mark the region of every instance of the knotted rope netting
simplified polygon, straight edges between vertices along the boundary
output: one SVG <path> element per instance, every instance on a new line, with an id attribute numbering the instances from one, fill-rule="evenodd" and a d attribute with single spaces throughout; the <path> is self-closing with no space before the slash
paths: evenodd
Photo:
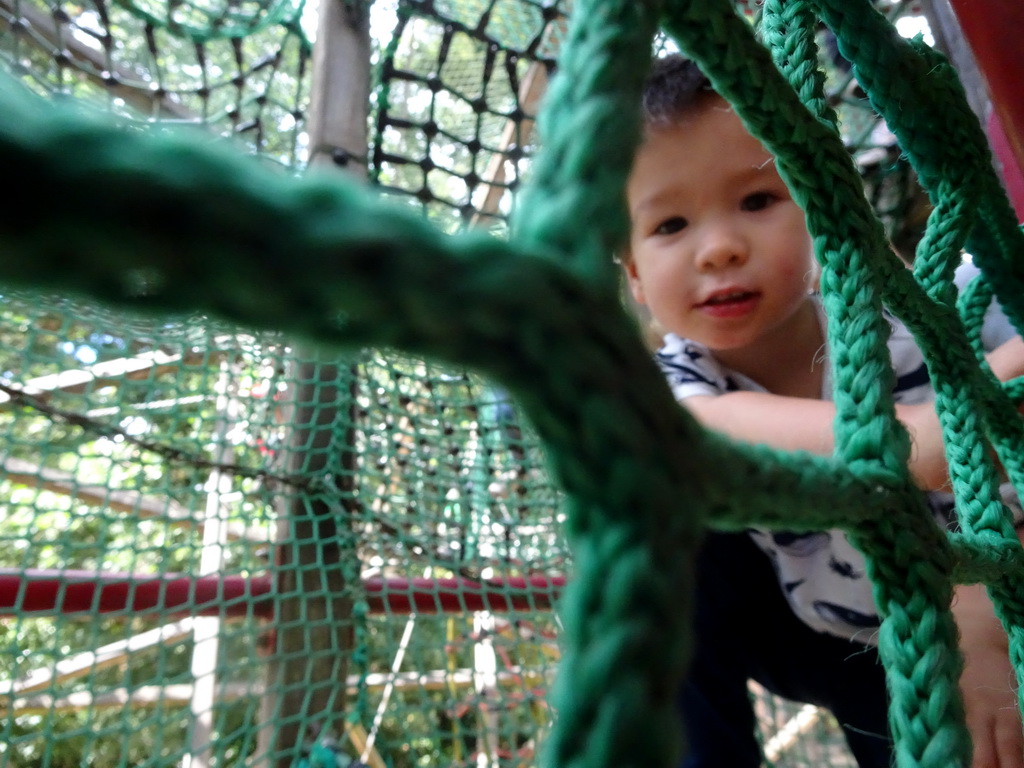
<path id="1" fill-rule="evenodd" d="M 1002 388 L 983 364 L 978 337 L 981 316 L 993 291 L 1018 329 L 1024 326 L 1020 231 L 992 169 L 985 141 L 949 65 L 921 44 L 905 41 L 863 0 L 812 0 L 766 3 L 765 48 L 727 1 L 580 0 L 541 119 L 542 145 L 508 242 L 474 232 L 449 237 L 345 180 L 312 174 L 296 180 L 185 136 L 123 130 L 71 108 L 47 106 L 6 84 L 0 96 L 0 168 L 24 184 L 0 212 L 0 280 L 10 286 L 80 295 L 102 303 L 154 314 L 200 311 L 255 329 L 272 329 L 330 350 L 367 346 L 389 347 L 479 370 L 508 388 L 536 428 L 566 499 L 575 573 L 561 603 L 565 648 L 552 703 L 558 714 L 546 764 L 581 766 L 668 765 L 680 744 L 673 692 L 687 665 L 692 557 L 705 527 L 845 528 L 868 557 L 882 624 L 879 645 L 892 693 L 891 721 L 901 767 L 967 765 L 970 747 L 957 686 L 961 663 L 949 605 L 954 583 L 985 581 L 1008 633 L 1019 681 L 1024 668 L 1021 550 L 997 490 L 999 475 L 986 440 L 1018 489 L 1024 489 L 1014 382 Z M 699 428 L 673 401 L 620 302 L 612 254 L 627 236 L 622 190 L 639 133 L 639 92 L 659 25 L 694 58 L 771 152 L 806 213 L 821 267 L 838 412 L 835 457 L 796 456 L 728 442 Z M 833 30 L 860 83 L 900 140 L 935 207 L 911 272 L 892 254 L 822 97 L 812 32 L 818 17 Z M 909 325 L 924 351 L 936 389 L 962 528 L 955 535 L 939 532 L 907 471 L 910 441 L 894 415 L 883 303 Z M 966 242 L 985 277 L 957 305 L 950 278 Z M 53 200 L 54 189 L 76 199 L 72 207 Z"/>

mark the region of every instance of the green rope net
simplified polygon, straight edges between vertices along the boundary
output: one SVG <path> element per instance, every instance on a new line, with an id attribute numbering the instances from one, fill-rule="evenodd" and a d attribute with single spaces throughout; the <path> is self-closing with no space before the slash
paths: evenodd
<path id="1" fill-rule="evenodd" d="M 912 5 L 836 0 L 740 5 L 709 0 L 682 2 L 488 0 L 342 3 L 354 27 L 369 31 L 367 146 L 325 143 L 311 129 L 313 9 L 297 4 L 0 0 L 0 59 L 14 76 L 0 82 L 0 160 L 14 193 L 0 209 L 0 703 L 0 764 L 16 766 L 157 766 L 670 765 L 681 741 L 672 694 L 687 665 L 691 557 L 706 526 L 846 527 L 871 561 L 900 767 L 967 765 L 970 749 L 956 683 L 961 663 L 948 607 L 953 583 L 985 581 L 1005 624 L 1016 669 L 1024 671 L 1018 549 L 985 440 L 1021 489 L 1020 422 L 1009 396 L 977 361 L 979 319 L 993 291 L 1019 329 L 1023 318 L 1018 229 L 951 67 L 922 43 L 903 40 L 890 25 Z M 695 58 L 772 152 L 807 213 L 822 268 L 839 412 L 835 458 L 797 457 L 730 443 L 704 432 L 675 405 L 622 305 L 611 255 L 626 233 L 620 193 L 640 127 L 636 104 L 652 46 L 678 45 Z M 909 441 L 893 416 L 883 301 L 916 333 L 937 388 L 962 530 L 947 536 L 934 526 L 905 469 Z M 765 756 L 776 765 L 852 765 L 828 719 L 762 695 Z M 955 305 L 950 276 L 966 242 L 985 277 Z M 367 173 L 374 189 L 319 168 L 321 157 Z M 887 243 L 917 243 L 913 270 L 905 269 Z M 817 718 L 819 732 L 790 745 Z M 899 146 L 877 130 L 883 117 Z M 921 237 L 918 211 L 932 211 Z"/>

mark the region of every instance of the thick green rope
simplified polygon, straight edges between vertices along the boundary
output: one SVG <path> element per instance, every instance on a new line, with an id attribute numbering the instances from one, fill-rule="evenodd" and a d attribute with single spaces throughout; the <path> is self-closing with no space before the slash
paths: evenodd
<path id="1" fill-rule="evenodd" d="M 535 160 L 530 184 L 523 191 L 516 224 L 517 239 L 527 245 L 538 242 L 555 249 L 585 279 L 591 280 L 613 291 L 618 283 L 617 267 L 610 256 L 627 238 L 624 182 L 632 163 L 631 150 L 639 141 L 638 97 L 650 59 L 652 38 L 657 28 L 656 2 L 628 0 L 578 2 L 559 62 L 559 75 L 552 80 L 538 124 L 545 151 Z"/>
<path id="2" fill-rule="evenodd" d="M 559 718 L 545 758 L 551 766 L 670 765 L 679 743 L 673 691 L 687 661 L 692 556 L 705 523 L 736 529 L 756 523 L 793 529 L 848 528 L 869 558 L 883 624 L 880 647 L 893 696 L 892 721 L 901 767 L 967 765 L 970 748 L 956 682 L 961 664 L 948 607 L 954 580 L 989 582 L 1021 670 L 1021 553 L 994 490 L 996 479 L 982 441 L 987 437 L 1016 481 L 1020 479 L 1020 422 L 1004 390 L 979 364 L 947 285 L 960 246 L 970 232 L 984 274 L 1015 320 L 1024 316 L 1017 229 L 950 73 L 931 53 L 897 40 L 866 2 L 783 3 L 766 33 L 784 76 L 725 0 L 678 1 L 664 11 L 664 22 L 773 153 L 803 207 L 820 261 L 837 390 L 836 459 L 796 456 L 731 443 L 705 433 L 674 403 L 618 301 L 610 255 L 627 234 L 621 193 L 639 133 L 638 96 L 659 11 L 654 2 L 581 0 L 541 125 L 543 147 L 511 244 L 474 234 L 445 238 L 420 220 L 335 177 L 288 178 L 179 134 L 150 135 L 120 130 L 65 107 L 46 106 L 6 85 L 0 93 L 0 167 L 26 183 L 0 214 L 0 277 L 6 284 L 77 294 L 138 311 L 169 313 L 200 310 L 252 327 L 273 328 L 330 347 L 384 345 L 476 368 L 509 386 L 537 428 L 567 498 L 576 574 L 562 605 L 566 647 L 553 700 Z M 891 254 L 816 84 L 795 92 L 786 79 L 807 83 L 813 13 L 823 16 L 916 164 L 937 206 L 913 274 Z M 893 414 L 883 299 L 918 335 L 936 382 L 964 532 L 949 539 L 937 529 L 906 471 L 910 442 Z M 984 285 L 961 302 L 973 326 L 985 296 Z M 913 116 L 894 108 L 909 87 L 913 92 Z M 53 189 L 79 202 L 55 208 Z M 940 112 L 942 143 L 928 132 Z"/>

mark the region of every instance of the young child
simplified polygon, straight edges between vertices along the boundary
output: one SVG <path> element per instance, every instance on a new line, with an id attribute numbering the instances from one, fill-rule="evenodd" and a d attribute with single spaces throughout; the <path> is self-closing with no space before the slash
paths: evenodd
<path id="1" fill-rule="evenodd" d="M 691 62 L 672 55 L 655 62 L 644 97 L 645 135 L 626 188 L 632 235 L 622 260 L 632 294 L 667 335 L 657 358 L 677 398 L 704 424 L 740 440 L 831 455 L 833 418 L 824 313 L 813 291 L 816 272 L 804 215 L 776 170 L 774 160 Z M 743 534 L 711 533 L 698 561 L 695 656 L 680 700 L 688 729 L 689 767 L 754 768 L 762 763 L 746 683 L 752 678 L 781 696 L 828 707 L 834 713 L 861 768 L 888 768 L 892 761 L 884 675 L 874 645 L 878 622 L 863 559 L 841 531 L 795 534 L 754 530 Z M 1005 639 L 982 587 L 958 588 L 955 609 L 967 665 L 961 682 L 975 747 L 975 766 L 1024 767 L 1024 744 Z M 894 319 L 889 347 L 898 380 L 893 394 L 898 415 L 915 439 L 911 474 L 923 490 L 938 490 L 949 482 L 926 366 L 909 332 Z M 1024 373 L 1024 346 L 1015 338 L 989 355 L 993 371 L 1003 380 Z"/>

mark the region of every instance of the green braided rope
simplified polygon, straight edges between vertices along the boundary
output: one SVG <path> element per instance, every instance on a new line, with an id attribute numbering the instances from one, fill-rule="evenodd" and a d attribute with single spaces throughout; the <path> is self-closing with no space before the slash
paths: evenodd
<path id="1" fill-rule="evenodd" d="M 818 49 L 815 37 L 814 18 L 810 8 L 803 3 L 785 2 L 781 0 L 766 0 L 762 9 L 761 34 L 776 66 L 785 76 L 809 111 L 831 128 L 838 130 L 838 117 L 825 97 L 825 75 L 818 63 Z"/>
<path id="2" fill-rule="evenodd" d="M 0 216 L 0 276 L 6 284 L 73 293 L 139 311 L 166 313 L 200 310 L 252 327 L 273 328 L 328 346 L 389 346 L 479 369 L 511 389 L 546 443 L 553 471 L 566 492 L 576 576 L 562 602 L 566 648 L 552 701 L 560 716 L 545 759 L 554 766 L 669 765 L 678 745 L 673 688 L 687 661 L 692 555 L 705 522 L 732 529 L 756 523 L 806 530 L 845 526 L 868 556 L 881 616 L 880 647 L 892 693 L 892 723 L 901 767 L 966 765 L 971 751 L 956 683 L 961 665 L 948 607 L 954 580 L 985 579 L 1010 634 L 1013 661 L 1022 670 L 1022 606 L 1013 584 L 1024 563 L 995 492 L 995 471 L 984 448 L 986 436 L 1020 487 L 1020 422 L 1006 393 L 1020 394 L 1020 382 L 1001 387 L 981 365 L 951 299 L 948 276 L 960 245 L 970 232 L 986 281 L 959 302 L 973 328 L 990 285 L 1015 319 L 1024 316 L 1014 249 L 1020 237 L 983 153 L 979 154 L 957 91 L 932 55 L 882 33 L 867 1 L 815 3 L 911 155 L 937 204 L 914 274 L 891 255 L 821 97 L 820 83 L 796 93 L 727 2 L 673 3 L 663 21 L 776 156 L 804 209 L 820 261 L 837 391 L 836 459 L 786 455 L 705 434 L 673 401 L 616 298 L 609 254 L 626 236 L 621 190 L 639 133 L 636 103 L 657 16 L 655 3 L 579 1 L 572 30 L 542 120 L 543 145 L 511 244 L 474 234 L 445 238 L 423 222 L 332 176 L 289 179 L 186 138 L 125 133 L 70 110 L 45 107 L 7 86 L 0 93 L 0 167 L 30 182 Z M 948 538 L 937 529 L 907 474 L 908 438 L 894 416 L 882 299 L 917 333 L 934 375 L 964 531 Z M 811 6 L 793 2 L 768 19 L 767 42 L 791 41 L 775 60 L 800 85 L 809 77 Z M 885 91 L 884 67 L 905 75 L 888 84 L 913 85 L 915 118 L 893 112 L 901 91 Z M 940 110 L 950 150 L 925 139 L 934 110 Z M 81 203 L 53 211 L 49 191 L 58 188 Z"/>
<path id="3" fill-rule="evenodd" d="M 233 2 L 216 3 L 210 2 L 155 0 L 114 0 L 115 4 L 155 28 L 168 30 L 197 43 L 203 43 L 215 40 L 247 37 L 275 24 L 289 24 L 297 20 L 303 10 L 304 0 L 253 0 L 247 3 Z M 310 44 L 297 24 L 295 30 L 302 38 L 305 45 Z"/>
<path id="4" fill-rule="evenodd" d="M 523 190 L 519 214 L 515 221 L 517 239 L 525 244 L 542 243 L 559 251 L 563 260 L 574 265 L 584 279 L 591 279 L 612 291 L 618 284 L 618 270 L 610 256 L 625 242 L 628 232 L 624 199 L 624 182 L 632 163 L 632 150 L 639 140 L 639 93 L 647 70 L 657 19 L 655 11 L 659 3 L 648 0 L 587 0 L 577 3 L 565 45 L 559 59 L 559 74 L 551 82 L 537 126 L 545 150 L 535 161 L 530 184 Z"/>
<path id="5" fill-rule="evenodd" d="M 923 344 L 937 385 L 940 407 L 944 414 L 943 423 L 950 446 L 983 446 L 981 430 L 976 423 L 964 390 L 953 388 L 949 382 L 970 380 L 976 391 L 985 392 L 984 402 L 989 403 L 994 382 L 979 380 L 981 374 L 971 370 L 965 364 L 970 358 L 959 345 L 949 346 L 949 339 L 957 333 L 956 319 L 946 312 L 946 332 L 930 334 L 932 338 L 941 342 L 933 344 Z M 970 504 L 960 504 L 969 519 L 978 517 L 971 514 L 972 506 L 976 514 L 979 509 L 988 510 L 990 526 L 993 516 L 999 519 L 1003 535 L 1012 536 L 1005 513 L 994 489 L 997 479 L 993 467 L 982 450 L 951 451 L 950 460 L 958 495 L 962 499 L 972 499 Z M 928 707 L 919 707 L 915 699 L 924 696 L 928 687 L 931 670 L 910 665 L 898 666 L 891 649 L 902 649 L 902 640 L 898 635 L 892 638 L 887 647 L 885 630 L 893 628 L 890 622 L 883 630 L 882 652 L 890 670 L 890 684 L 894 692 L 894 729 L 897 734 L 920 732 L 910 720 L 900 716 L 901 712 L 916 709 L 927 714 Z M 954 265 L 953 258 L 959 256 L 959 247 L 967 236 L 962 224 L 964 216 L 943 216 L 948 213 L 940 204 L 933 218 L 934 225 L 930 230 L 930 242 L 927 237 L 922 249 L 932 252 L 934 257 L 925 256 L 919 269 L 922 273 L 930 269 L 940 281 L 944 279 L 943 297 L 948 301 L 952 289 L 948 282 Z M 899 308 L 902 298 L 906 304 L 911 297 L 918 302 L 914 308 L 921 322 L 914 323 L 912 318 L 904 317 L 919 337 L 929 330 L 925 319 L 934 322 L 938 310 L 933 303 L 924 309 L 920 290 L 904 279 L 906 272 L 882 258 L 874 261 L 873 268 L 876 275 L 893 278 L 876 287 L 890 304 Z M 831 250 L 827 238 L 837 218 L 826 215 L 818 219 L 812 200 L 805 200 L 811 232 L 816 234 L 823 228 L 824 247 L 819 246 L 819 256 L 826 262 L 823 283 L 827 295 L 834 298 L 842 288 L 855 300 L 848 275 L 842 275 L 840 284 L 831 283 L 832 276 L 842 269 L 849 267 L 850 261 L 845 257 L 834 262 L 837 272 L 833 273 L 830 268 Z M 894 74 L 904 71 L 896 67 L 889 57 L 881 56 L 872 48 L 870 55 L 864 55 L 862 69 L 870 69 L 872 74 L 886 72 L 889 84 L 902 82 Z M 955 105 L 960 106 L 963 97 L 943 80 L 938 87 L 947 89 L 936 99 L 934 90 L 920 89 L 921 83 L 918 79 L 913 81 L 918 93 L 927 92 L 933 111 L 939 104 L 946 105 L 951 99 L 960 98 Z M 827 305 L 834 320 L 833 310 L 840 316 L 839 325 L 843 325 L 864 309 L 856 308 L 856 301 L 845 300 Z M 962 177 L 964 166 L 974 169 L 985 168 L 985 157 L 970 156 L 961 151 L 961 157 L 952 166 L 952 177 L 958 180 Z M 840 40 L 841 50 L 857 62 L 856 55 L 850 52 L 857 47 L 846 38 L 861 39 L 855 34 L 836 22 L 833 26 Z M 752 125 L 754 132 L 765 131 L 762 136 L 784 161 L 792 159 L 795 155 L 782 143 L 772 145 L 771 126 Z M 742 107 L 755 108 L 761 107 L 756 94 L 733 93 L 733 97 L 742 115 L 755 122 L 757 116 L 749 117 Z M 848 383 L 842 380 L 843 371 L 850 371 L 840 359 L 842 339 L 833 339 L 833 349 L 837 351 L 836 374 L 840 389 L 847 392 Z M 907 748 L 908 739 L 900 741 L 906 759 L 914 763 L 926 759 L 925 749 L 928 744 L 922 743 L 916 748 Z M 907 110 L 903 101 L 904 112 L 888 114 L 885 109 L 885 99 L 876 99 L 876 106 L 897 125 L 900 117 L 909 113 L 921 121 L 923 111 Z M 950 734 L 954 744 L 948 745 L 953 754 L 966 755 L 966 734 Z M 877 23 L 879 17 L 846 3 L 842 8 L 861 23 L 865 16 Z M 920 619 L 924 619 L 926 613 L 940 612 L 948 597 L 944 594 L 935 594 L 935 604 L 923 607 Z M 881 568 L 898 564 L 885 561 L 885 551 L 872 557 L 876 578 Z M 1019 421 L 1005 408 L 1001 410 L 1005 420 L 990 420 L 990 423 L 1014 424 L 1019 430 Z M 881 578 L 877 598 L 884 611 L 888 599 L 883 586 L 891 581 L 887 578 Z M 943 126 L 943 135 L 948 145 L 954 144 L 962 148 L 972 144 L 950 139 L 951 131 L 948 125 Z M 939 171 L 927 171 L 922 175 L 936 186 L 943 177 Z M 951 684 L 958 669 L 956 662 L 943 666 Z M 918 64 L 924 57 L 916 56 L 912 63 L 918 66 L 930 65 L 932 72 L 936 71 L 935 62 L 931 60 Z M 934 638 L 921 637 L 917 639 L 917 647 L 930 647 Z M 821 159 L 815 158 L 802 166 L 811 169 L 822 167 Z M 963 211 L 969 207 L 969 200 L 962 199 L 953 204 Z M 897 50 L 910 50 L 888 41 L 887 53 Z M 935 157 L 934 146 L 921 150 L 920 154 L 930 157 Z M 871 82 L 871 76 L 858 71 L 862 84 Z M 837 194 L 832 197 L 847 206 L 850 199 Z M 1019 436 L 1015 436 L 1002 443 L 1020 445 Z M 869 42 L 880 38 L 874 28 L 867 37 Z M 820 188 L 812 194 L 829 196 L 829 190 Z M 842 314 L 849 306 L 854 312 L 844 320 Z M 864 414 L 868 412 L 862 402 L 854 406 Z M 944 720 L 946 715 L 939 707 L 937 721 Z M 854 362 L 865 359 L 854 354 L 849 361 Z M 895 36 L 894 32 L 886 25 L 886 36 Z M 894 567 L 892 576 L 898 579 L 899 569 Z M 751 104 L 741 103 L 745 96 L 749 96 Z M 785 140 L 784 134 L 777 130 L 775 136 Z M 867 550 L 871 554 L 870 542 L 863 542 Z M 947 636 L 950 629 L 947 625 L 941 632 Z M 811 179 L 800 177 L 801 186 Z M 885 290 L 887 286 L 897 286 L 899 290 Z M 714 66 L 706 59 L 701 60 L 707 66 Z M 948 110 L 946 114 L 956 114 L 958 110 Z M 834 243 L 842 244 L 841 234 Z M 791 175 L 791 179 L 795 175 L 792 169 L 786 169 Z M 897 595 L 896 606 L 903 601 Z M 776 120 L 773 126 L 777 129 L 780 121 Z M 719 88 L 723 87 L 723 82 L 716 82 Z M 969 125 L 978 130 L 972 120 Z M 939 368 L 946 368 L 950 373 L 945 373 Z M 847 219 L 858 217 L 856 212 Z M 960 132 L 970 132 L 968 127 Z M 876 254 L 883 252 L 876 247 Z M 917 688 L 913 683 L 916 675 Z M 845 447 L 840 443 L 841 453 Z M 850 339 L 856 343 L 856 336 Z M 682 29 L 682 21 L 677 28 Z M 880 74 L 875 80 L 881 80 Z M 804 144 L 809 148 L 814 145 Z M 842 253 L 841 248 L 835 252 Z"/>
<path id="6" fill-rule="evenodd" d="M 879 14 L 863 12 L 847 3 L 821 2 L 822 18 L 836 33 L 841 53 L 853 62 L 856 76 L 897 137 L 927 190 L 934 195 L 936 186 L 943 178 L 965 189 L 977 185 L 977 221 L 971 233 L 971 249 L 979 266 L 991 280 L 1001 304 L 1019 329 L 1024 311 L 1024 267 L 1011 257 L 1020 250 L 1022 236 L 1007 198 L 993 171 L 986 164 L 989 154 L 984 134 L 971 113 L 953 69 L 940 55 L 924 46 L 903 40 Z"/>
<path id="7" fill-rule="evenodd" d="M 866 33 L 839 35 L 840 45 L 854 61 L 855 74 L 866 84 L 876 107 L 886 116 L 935 202 L 934 223 L 918 254 L 917 276 L 932 274 L 949 279 L 955 257 L 973 227 L 979 263 L 1002 290 L 998 293 L 1009 315 L 1020 328 L 1021 285 L 1019 268 L 1014 271 L 1012 259 L 1023 244 L 1002 191 L 990 170 L 987 146 L 976 122 L 970 118 L 958 83 L 949 65 L 923 46 L 890 40 L 882 51 L 876 44 L 868 52 L 857 46 L 860 41 L 879 41 L 886 33 L 871 15 L 849 22 L 834 8 L 830 24 L 867 28 Z M 992 534 L 1011 542 L 1017 540 L 995 487 L 999 477 L 984 447 L 984 436 L 976 415 L 979 410 L 1011 478 L 1019 485 L 1019 420 L 1003 399 L 980 387 L 975 372 L 972 391 L 963 387 L 965 353 L 949 354 L 949 333 L 944 334 L 946 346 L 929 350 L 932 376 L 936 383 L 937 403 L 945 433 L 961 522 L 968 535 L 992 543 Z M 1012 586 L 1002 579 L 990 585 L 990 593 L 1010 638 L 1010 654 L 1017 670 L 1018 686 L 1024 681 L 1024 641 L 1020 628 L 1020 609 Z M 920 84 L 925 78 L 946 93 L 927 104 L 906 101 L 907 95 L 885 86 L 893 81 L 880 77 L 883 67 L 898 67 Z M 950 301 L 952 290 L 932 287 L 930 292 Z M 858 57 L 872 66 L 858 65 Z"/>
<path id="8" fill-rule="evenodd" d="M 504 243 L 475 234 L 446 240 L 418 219 L 368 198 L 362 189 L 334 178 L 286 180 L 244 160 L 168 136 L 162 140 L 122 133 L 80 115 L 45 110 L 7 92 L 0 145 L 0 163 L 39 182 L 4 218 L 1 238 L 5 281 L 65 292 L 87 292 L 107 302 L 154 312 L 176 312 L 200 307 L 248 326 L 277 328 L 327 344 L 388 344 L 476 366 L 511 384 L 551 449 L 554 466 L 569 493 L 573 536 L 584 543 L 589 532 L 611 525 L 644 527 L 640 551 L 655 550 L 628 604 L 655 614 L 654 648 L 622 646 L 623 685 L 636 686 L 638 667 L 648 666 L 646 692 L 661 690 L 657 739 L 637 723 L 636 740 L 667 755 L 675 731 L 672 699 L 664 687 L 685 662 L 684 649 L 671 647 L 685 629 L 688 563 L 703 510 L 710 508 L 739 528 L 756 520 L 758 507 L 773 521 L 799 528 L 838 524 L 886 504 L 883 490 L 857 481 L 827 460 L 807 457 L 814 474 L 765 450 L 728 447 L 701 435 L 671 400 L 617 301 L 572 279 L 553 260 L 514 254 Z M 605 633 L 606 619 L 591 606 L 604 600 L 605 585 L 635 578 L 599 560 L 583 559 L 565 606 L 580 605 L 592 628 L 568 621 L 567 637 L 583 647 Z M 56 230 L 45 204 L 45 191 L 59 179 L 64 190 L 83 194 L 83 205 Z M 703 461 L 720 453 L 735 474 L 703 491 Z M 591 723 L 596 712 L 572 705 L 576 683 L 557 701 L 563 722 Z M 604 656 L 568 651 L 564 680 L 576 681 L 575 667 L 608 669 Z M 652 607 L 651 574 L 677 585 Z M 735 496 L 733 481 L 753 483 L 753 509 Z M 680 516 L 678 484 L 684 484 L 693 507 Z M 817 500 L 801 523 L 792 514 L 809 500 Z M 618 619 L 621 599 L 607 609 Z M 597 680 L 599 691 L 609 692 L 608 680 Z M 650 698 L 635 711 L 651 713 Z M 635 510 L 649 510 L 650 518 L 637 519 Z M 626 743 L 622 757 L 638 748 Z M 187 278 L 190 291 L 177 289 Z"/>
<path id="9" fill-rule="evenodd" d="M 584 542 L 598 531 L 649 556 L 613 565 L 581 556 L 568 604 L 587 606 L 570 625 L 581 650 L 565 654 L 564 668 L 618 670 L 633 734 L 619 745 L 618 760 L 644 753 L 655 763 L 677 746 L 671 679 L 681 674 L 685 658 L 675 639 L 685 634 L 689 566 L 701 520 L 700 455 L 676 452 L 676 444 L 701 445 L 701 433 L 677 410 L 615 296 L 576 280 L 554 259 L 513 251 L 508 245 L 481 234 L 445 239 L 420 219 L 373 200 L 363 189 L 331 177 L 291 180 L 194 142 L 122 134 L 77 114 L 44 110 L 7 92 L 1 117 L 0 165 L 35 183 L 3 216 L 0 234 L 4 281 L 60 292 L 88 293 L 105 302 L 153 312 L 173 312 L 198 307 L 249 326 L 275 327 L 324 344 L 393 346 L 483 369 L 512 388 L 549 446 L 555 470 L 569 496 L 572 533 Z M 89 201 L 54 229 L 47 191 L 59 183 L 68 194 L 80 193 Z M 622 605 L 631 606 L 646 630 L 609 637 L 608 622 L 621 620 Z M 689 477 L 695 515 L 678 516 L 677 479 Z M 652 582 L 662 579 L 675 586 L 652 591 Z M 581 716 L 587 723 L 597 715 L 580 706 Z M 591 338 L 592 346 L 580 347 L 577 338 Z M 606 583 L 619 585 L 614 595 L 603 587 Z"/>

